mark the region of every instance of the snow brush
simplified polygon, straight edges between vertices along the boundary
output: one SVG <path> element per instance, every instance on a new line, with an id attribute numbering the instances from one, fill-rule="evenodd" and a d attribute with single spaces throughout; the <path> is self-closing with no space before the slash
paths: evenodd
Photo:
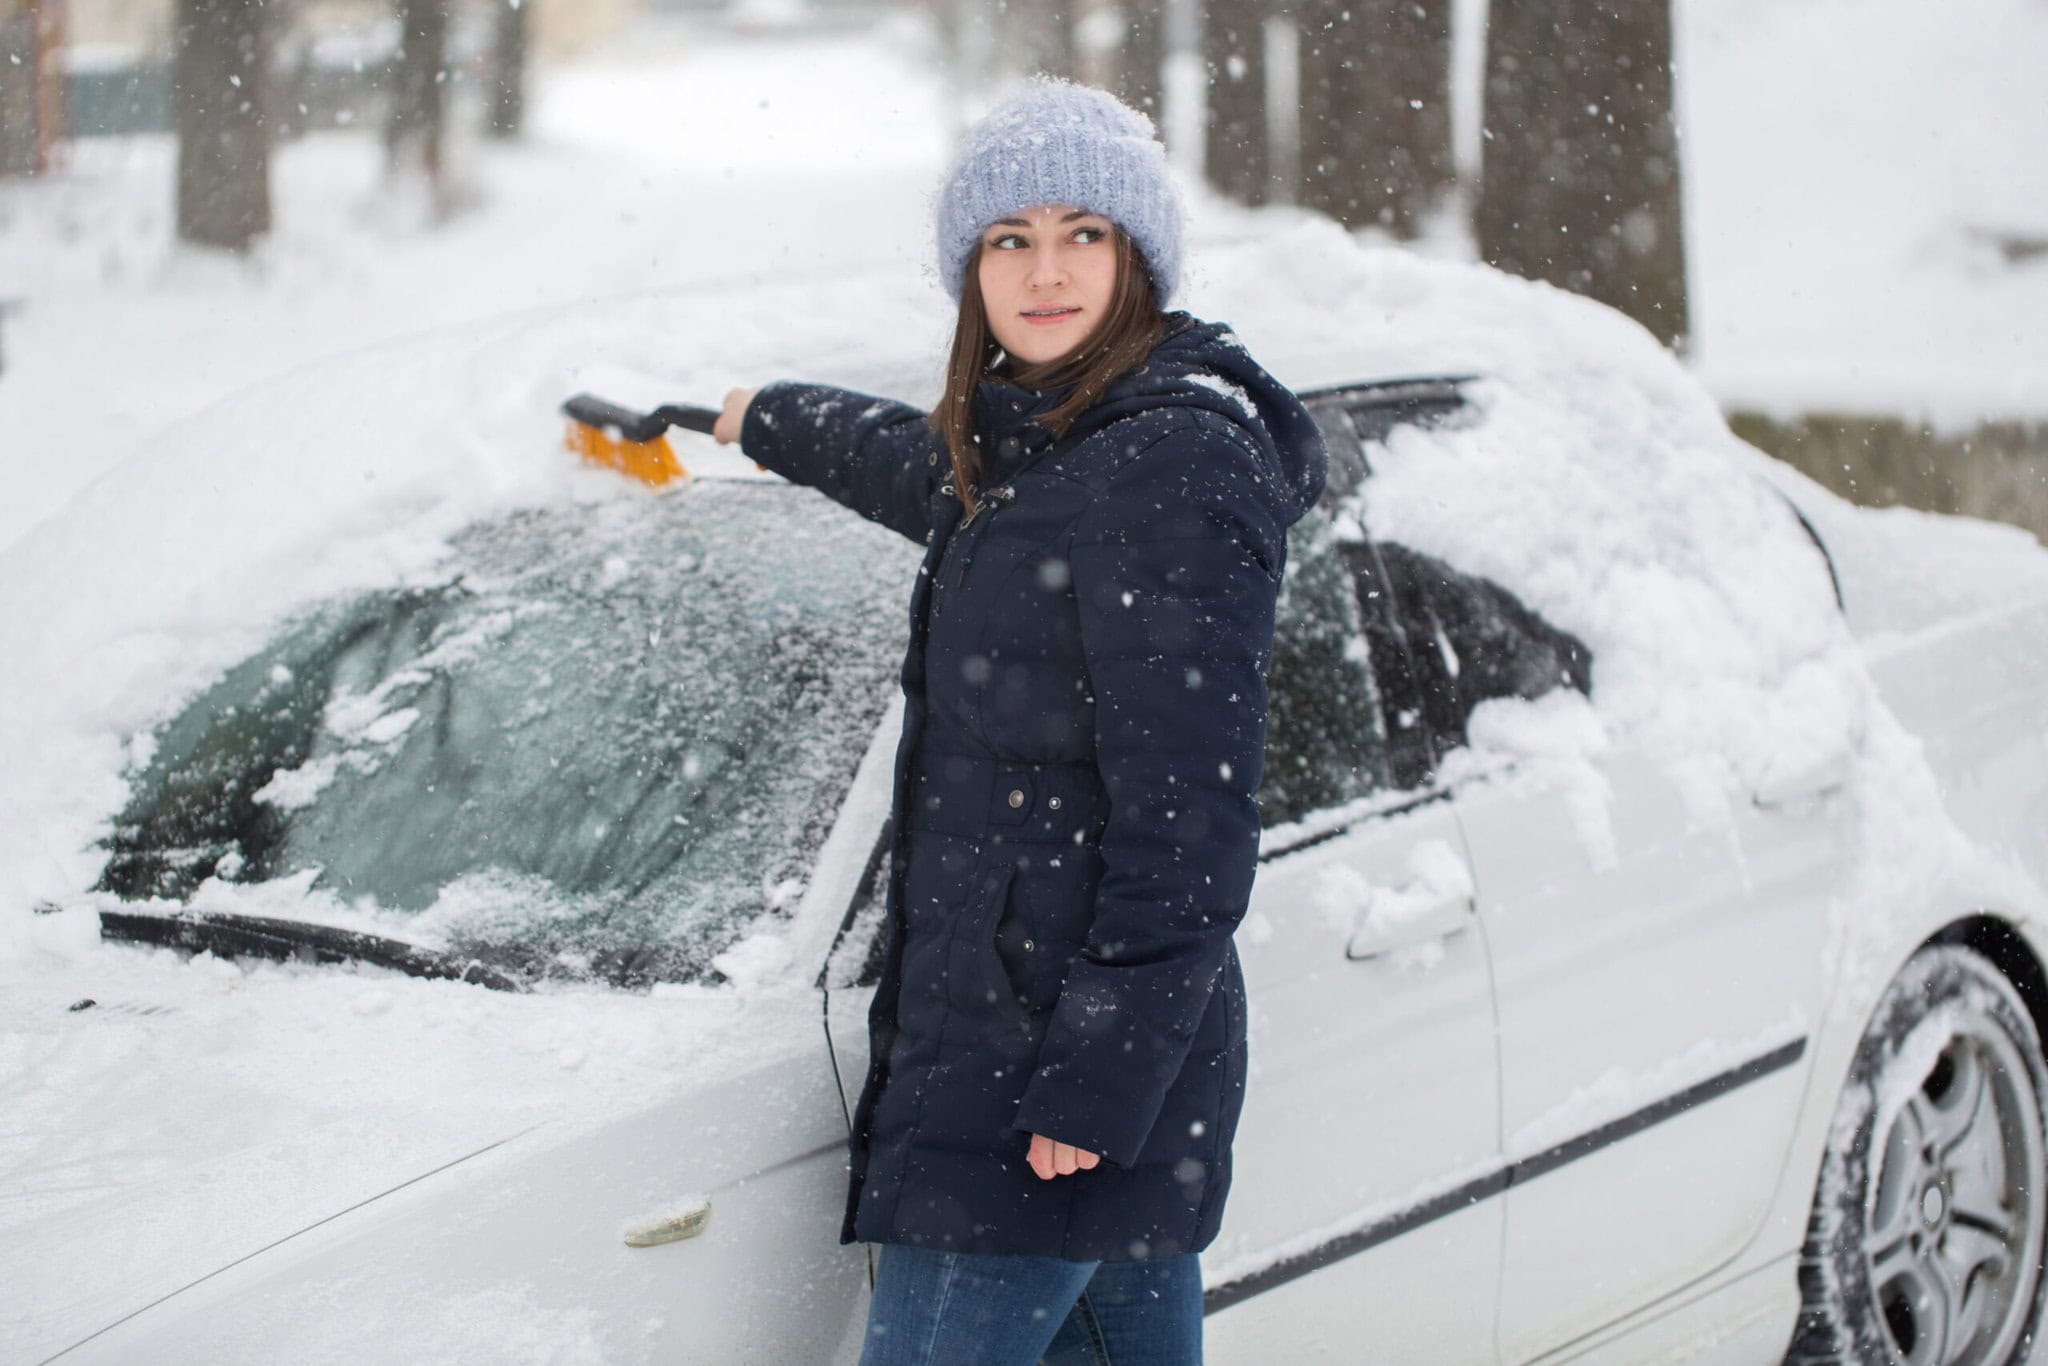
<path id="1" fill-rule="evenodd" d="M 711 435 L 719 410 L 683 404 L 665 404 L 645 413 L 584 392 L 563 402 L 562 410 L 570 420 L 564 444 L 588 463 L 616 469 L 654 488 L 688 476 L 664 434 L 672 426 Z"/>

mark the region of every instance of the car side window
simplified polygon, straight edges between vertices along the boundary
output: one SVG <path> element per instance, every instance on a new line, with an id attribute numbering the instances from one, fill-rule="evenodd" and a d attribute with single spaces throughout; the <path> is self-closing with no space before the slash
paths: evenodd
<path id="1" fill-rule="evenodd" d="M 1268 718 L 1264 770 L 1258 796 L 1263 824 L 1269 826 L 1295 821 L 1314 810 L 1335 806 L 1383 787 L 1388 783 L 1387 743 L 1353 587 L 1329 518 L 1317 509 L 1297 523 L 1290 534 L 1287 570 L 1276 617 L 1273 654 L 1268 673 Z"/>
<path id="2" fill-rule="evenodd" d="M 1340 552 L 1361 617 L 1361 633 L 1376 690 L 1380 729 L 1384 736 L 1387 780 L 1400 789 L 1424 785 L 1434 773 L 1439 755 L 1430 722 L 1431 712 L 1443 710 L 1446 675 L 1425 652 L 1426 638 L 1415 638 L 1409 627 L 1412 618 L 1397 607 L 1396 596 L 1401 580 L 1390 570 L 1385 548 L 1363 538 L 1345 541 Z"/>
<path id="3" fill-rule="evenodd" d="M 1336 551 L 1353 594 L 1370 686 L 1375 696 L 1383 780 L 1400 789 L 1430 783 L 1444 755 L 1467 743 L 1468 717 L 1481 702 L 1503 697 L 1533 699 L 1562 684 L 1590 694 L 1592 656 L 1582 641 L 1540 619 L 1503 587 L 1406 546 L 1370 536 L 1370 482 L 1376 451 L 1399 428 L 1463 424 L 1474 417 L 1463 395 L 1464 378 L 1392 379 L 1304 393 L 1329 448 L 1330 464 L 1321 509 L 1335 527 Z"/>
<path id="4" fill-rule="evenodd" d="M 1532 700 L 1562 685 L 1591 695 L 1593 657 L 1583 641 L 1543 620 L 1502 586 L 1397 543 L 1363 540 L 1345 545 L 1345 557 L 1365 613 L 1374 674 L 1388 709 L 1392 779 L 1405 787 L 1428 781 L 1445 754 L 1466 744 L 1469 717 L 1481 702 L 1508 697 Z"/>

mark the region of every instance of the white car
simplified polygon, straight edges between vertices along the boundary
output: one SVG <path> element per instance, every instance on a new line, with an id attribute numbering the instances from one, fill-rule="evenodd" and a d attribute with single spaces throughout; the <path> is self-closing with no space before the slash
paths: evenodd
<path id="1" fill-rule="evenodd" d="M 723 454 L 681 447 L 700 476 L 661 496 L 550 464 L 540 417 L 594 349 L 660 370 L 681 398 L 784 372 L 915 394 L 946 318 L 869 284 L 734 290 L 542 316 L 301 376 L 203 421 L 0 562 L 0 644 L 22 646 L 8 755 L 71 784 L 19 804 L 92 853 L 18 875 L 41 902 L 0 960 L 10 1114 L 0 1167 L 0 1343 L 20 1361 L 843 1361 L 858 1357 L 870 1277 L 866 1250 L 837 1244 L 850 1094 L 862 1076 L 911 545 Z M 1533 284 L 1373 251 L 1312 225 L 1211 253 L 1195 311 L 1228 319 L 1323 422 L 1333 458 L 1324 504 L 1295 530 L 1275 655 L 1260 876 L 1239 940 L 1251 1005 L 1252 1070 L 1224 1231 L 1204 1256 L 1212 1361 L 2023 1362 L 2042 1316 L 2048 1029 L 2048 555 L 2021 533 L 1960 520 L 1856 510 L 1734 441 L 1684 371 L 1618 316 Z M 786 319 L 798 299 L 819 319 L 783 352 L 761 334 L 710 335 L 739 308 Z M 133 529 L 189 517 L 164 550 Z M 430 445 L 472 465 L 422 471 Z"/>

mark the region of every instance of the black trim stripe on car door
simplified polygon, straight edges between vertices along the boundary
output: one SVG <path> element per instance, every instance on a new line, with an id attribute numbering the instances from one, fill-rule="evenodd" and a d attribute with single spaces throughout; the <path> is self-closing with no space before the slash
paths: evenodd
<path id="1" fill-rule="evenodd" d="M 1245 1276 L 1206 1289 L 1203 1312 L 1212 1314 L 1364 1251 L 1555 1170 L 1736 1089 L 1797 1063 L 1804 1054 L 1807 1039 L 1800 1038 L 1539 1152 L 1500 1166 L 1475 1178 Z"/>

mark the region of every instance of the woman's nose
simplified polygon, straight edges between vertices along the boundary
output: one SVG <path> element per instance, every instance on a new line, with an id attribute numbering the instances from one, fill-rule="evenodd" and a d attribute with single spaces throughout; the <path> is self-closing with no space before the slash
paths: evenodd
<path id="1" fill-rule="evenodd" d="M 1064 282 L 1066 272 L 1063 258 L 1057 246 L 1049 244 L 1034 251 L 1030 276 L 1031 285 L 1038 288 L 1052 287 Z"/>

